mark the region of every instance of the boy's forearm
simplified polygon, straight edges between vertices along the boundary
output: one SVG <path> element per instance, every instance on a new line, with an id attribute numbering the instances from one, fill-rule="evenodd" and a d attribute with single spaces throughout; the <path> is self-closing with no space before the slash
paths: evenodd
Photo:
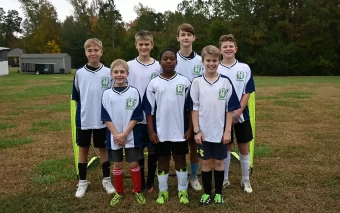
<path id="1" fill-rule="evenodd" d="M 198 111 L 195 111 L 193 110 L 191 114 L 192 120 L 193 131 L 195 132 L 199 131 L 199 125 L 198 118 L 199 120 Z"/>
<path id="2" fill-rule="evenodd" d="M 115 127 L 111 121 L 105 121 L 105 123 L 107 127 L 113 135 L 115 135 L 119 134 L 115 128 Z"/>
<path id="3" fill-rule="evenodd" d="M 226 121 L 225 130 L 223 131 L 227 132 L 231 132 L 232 123 L 233 115 L 232 111 L 228 112 L 226 114 Z"/>
<path id="4" fill-rule="evenodd" d="M 189 111 L 188 114 L 189 124 L 188 122 L 189 126 L 188 124 L 188 130 L 191 130 L 192 132 L 193 128 L 192 115 L 192 111 Z"/>
<path id="5" fill-rule="evenodd" d="M 148 132 L 149 134 L 155 132 L 154 129 L 153 118 L 155 117 L 152 115 L 148 115 L 147 113 L 146 117 L 147 123 Z"/>
<path id="6" fill-rule="evenodd" d="M 131 120 L 128 125 L 127 127 L 123 132 L 123 134 L 127 136 L 128 134 L 129 136 L 129 134 L 135 126 L 137 124 L 137 120 Z"/>
<path id="7" fill-rule="evenodd" d="M 237 116 L 239 117 L 241 115 L 245 108 L 248 104 L 249 98 L 250 98 L 250 94 L 248 93 L 246 94 L 244 94 L 241 99 L 240 104 L 241 108 L 237 109 L 236 112 Z"/>

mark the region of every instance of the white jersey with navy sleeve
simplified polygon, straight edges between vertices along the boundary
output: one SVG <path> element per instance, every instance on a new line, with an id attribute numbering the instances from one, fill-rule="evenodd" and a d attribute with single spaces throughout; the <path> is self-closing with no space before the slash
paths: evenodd
<path id="1" fill-rule="evenodd" d="M 184 136 L 185 130 L 185 119 L 188 119 L 183 115 L 188 108 L 192 108 L 188 104 L 188 98 L 189 88 L 191 83 L 188 78 L 177 73 L 172 78 L 168 79 L 162 77 L 161 75 L 151 80 L 147 88 L 146 93 L 143 100 L 144 110 L 146 114 L 153 115 L 155 116 L 155 130 L 157 133 L 160 142 L 168 141 L 175 142 L 185 141 Z"/>
<path id="2" fill-rule="evenodd" d="M 101 120 L 101 101 L 102 95 L 104 91 L 112 86 L 112 79 L 110 73 L 110 69 L 103 65 L 95 71 L 90 70 L 85 66 L 77 70 L 74 79 L 73 83 L 72 100 L 75 100 L 77 102 L 76 113 L 76 126 L 82 130 L 93 129 L 98 129 L 105 128 L 105 126 Z"/>
<path id="3" fill-rule="evenodd" d="M 160 74 L 161 70 L 161 68 L 158 61 L 154 60 L 151 64 L 144 64 L 141 62 L 136 58 L 134 60 L 128 61 L 129 70 L 129 74 L 127 78 L 128 82 L 128 84 L 134 87 L 139 91 L 141 98 L 143 98 L 146 89 L 151 79 L 155 78 L 156 77 Z M 142 122 L 144 124 L 146 124 L 146 121 L 145 116 Z"/>
<path id="4" fill-rule="evenodd" d="M 202 58 L 196 53 L 194 52 L 193 51 L 191 59 L 190 57 L 186 57 L 180 54 L 180 52 L 177 52 L 177 61 L 178 61 L 177 65 L 175 69 L 178 73 L 187 77 L 191 81 L 196 77 L 202 75 L 204 70 L 202 63 Z"/>
<path id="5" fill-rule="evenodd" d="M 131 120 L 135 120 L 139 121 L 143 119 L 143 114 L 142 105 L 139 93 L 136 88 L 129 86 L 122 91 L 118 91 L 114 88 L 106 90 L 103 94 L 102 103 L 101 120 L 105 122 L 106 121 L 111 121 L 118 133 L 122 133 L 128 126 Z M 139 140 L 139 137 L 135 137 L 135 133 L 133 129 L 127 137 L 126 140 L 125 148 L 138 148 L 143 147 Z M 113 134 L 108 129 L 106 148 L 114 150 L 120 149 L 123 147 L 115 143 Z"/>
<path id="6" fill-rule="evenodd" d="M 191 110 L 198 111 L 199 119 L 199 128 L 203 135 L 205 141 L 219 143 L 221 142 L 223 134 L 225 128 L 226 116 L 226 112 L 233 111 L 241 107 L 237 97 L 232 84 L 230 80 L 225 76 L 219 75 L 218 79 L 214 82 L 209 82 L 203 74 L 202 76 L 195 78 L 192 83 L 190 90 L 190 96 L 193 103 L 193 108 Z"/>
<path id="7" fill-rule="evenodd" d="M 240 102 L 242 100 L 241 99 L 244 94 L 251 93 L 255 91 L 255 87 L 253 78 L 252 73 L 249 66 L 236 60 L 234 64 L 229 67 L 224 65 L 221 62 L 220 64 L 217 71 L 218 72 L 223 75 L 227 76 L 232 82 L 236 92 L 238 98 Z M 250 119 L 248 106 L 246 106 L 243 112 L 239 118 L 238 121 L 241 123 Z"/>

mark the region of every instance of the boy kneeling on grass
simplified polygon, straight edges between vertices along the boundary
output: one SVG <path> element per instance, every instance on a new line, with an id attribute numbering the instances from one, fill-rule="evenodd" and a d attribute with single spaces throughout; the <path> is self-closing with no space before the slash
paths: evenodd
<path id="1" fill-rule="evenodd" d="M 124 193 L 123 180 L 124 176 L 123 171 L 123 147 L 125 150 L 125 160 L 129 163 L 133 186 L 133 190 L 136 200 L 139 204 L 145 204 L 146 201 L 141 188 L 141 174 L 138 162 L 143 156 L 143 145 L 139 139 L 140 131 L 136 125 L 137 121 L 143 120 L 143 113 L 140 96 L 137 89 L 127 84 L 126 81 L 128 74 L 128 64 L 123 59 L 118 59 L 113 61 L 110 67 L 111 71 L 111 74 L 114 84 L 112 88 L 105 91 L 102 97 L 102 105 L 101 118 L 105 123 L 108 129 L 106 148 L 107 148 L 107 160 L 115 162 L 114 163 L 113 175 L 116 192 L 110 203 L 113 206 L 118 204 L 123 197 Z"/>

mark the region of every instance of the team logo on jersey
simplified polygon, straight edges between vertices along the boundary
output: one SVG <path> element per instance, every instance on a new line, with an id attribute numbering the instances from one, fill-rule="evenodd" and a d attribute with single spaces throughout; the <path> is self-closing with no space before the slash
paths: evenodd
<path id="1" fill-rule="evenodd" d="M 220 88 L 222 89 L 219 89 L 219 95 L 218 100 L 226 100 L 226 98 L 228 90 L 224 88 Z"/>
<path id="2" fill-rule="evenodd" d="M 158 77 L 159 74 L 157 72 L 153 72 L 151 75 L 151 79 L 156 78 L 154 77 Z"/>
<path id="3" fill-rule="evenodd" d="M 180 95 L 183 96 L 184 92 L 184 85 L 182 84 L 177 84 L 176 87 L 176 95 Z"/>
<path id="4" fill-rule="evenodd" d="M 132 98 L 128 98 L 126 101 L 126 109 L 134 110 L 135 106 L 137 100 Z"/>
<path id="5" fill-rule="evenodd" d="M 102 88 L 108 88 L 110 83 L 110 79 L 106 77 L 103 77 L 101 83 L 102 81 Z"/>
<path id="6" fill-rule="evenodd" d="M 239 81 L 244 81 L 244 76 L 245 78 L 244 73 L 243 71 L 238 71 L 236 75 L 236 80 Z"/>
<path id="7" fill-rule="evenodd" d="M 193 74 L 196 75 L 201 75 L 202 66 L 198 64 L 199 65 L 195 65 L 193 70 Z"/>

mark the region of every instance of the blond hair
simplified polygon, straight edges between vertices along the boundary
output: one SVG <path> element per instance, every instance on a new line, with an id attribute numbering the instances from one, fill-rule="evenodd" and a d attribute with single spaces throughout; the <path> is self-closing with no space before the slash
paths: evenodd
<path id="1" fill-rule="evenodd" d="M 102 43 L 99 39 L 95 38 L 91 38 L 87 40 L 86 41 L 84 45 L 84 46 L 85 51 L 89 46 L 94 44 L 94 45 L 98 46 L 101 51 L 103 47 L 102 44 Z"/>
<path id="2" fill-rule="evenodd" d="M 215 46 L 213 45 L 209 45 L 207 46 L 202 49 L 201 56 L 204 61 L 205 56 L 206 57 L 209 56 L 216 57 L 220 59 L 220 54 L 221 54 L 219 49 Z"/>
<path id="3" fill-rule="evenodd" d="M 110 67 L 111 73 L 112 71 L 115 67 L 116 67 L 121 65 L 128 73 L 129 69 L 128 65 L 126 61 L 122 59 L 117 59 L 115 60 L 111 63 Z"/>
<path id="4" fill-rule="evenodd" d="M 228 42 L 233 42 L 235 45 L 236 48 L 237 46 L 236 40 L 233 34 L 229 34 L 227 35 L 222 35 L 219 40 L 219 47 L 221 48 L 222 43 L 225 42 L 230 41 Z"/>
<path id="5" fill-rule="evenodd" d="M 180 31 L 188 32 L 192 34 L 193 35 L 195 35 L 195 31 L 193 26 L 187 23 L 184 23 L 179 26 L 178 27 L 177 32 L 177 36 L 179 36 Z"/>
<path id="6" fill-rule="evenodd" d="M 139 40 L 148 40 L 152 42 L 153 42 L 153 37 L 151 33 L 151 32 L 144 30 L 142 30 L 138 32 L 135 35 L 135 41 L 137 42 Z"/>

